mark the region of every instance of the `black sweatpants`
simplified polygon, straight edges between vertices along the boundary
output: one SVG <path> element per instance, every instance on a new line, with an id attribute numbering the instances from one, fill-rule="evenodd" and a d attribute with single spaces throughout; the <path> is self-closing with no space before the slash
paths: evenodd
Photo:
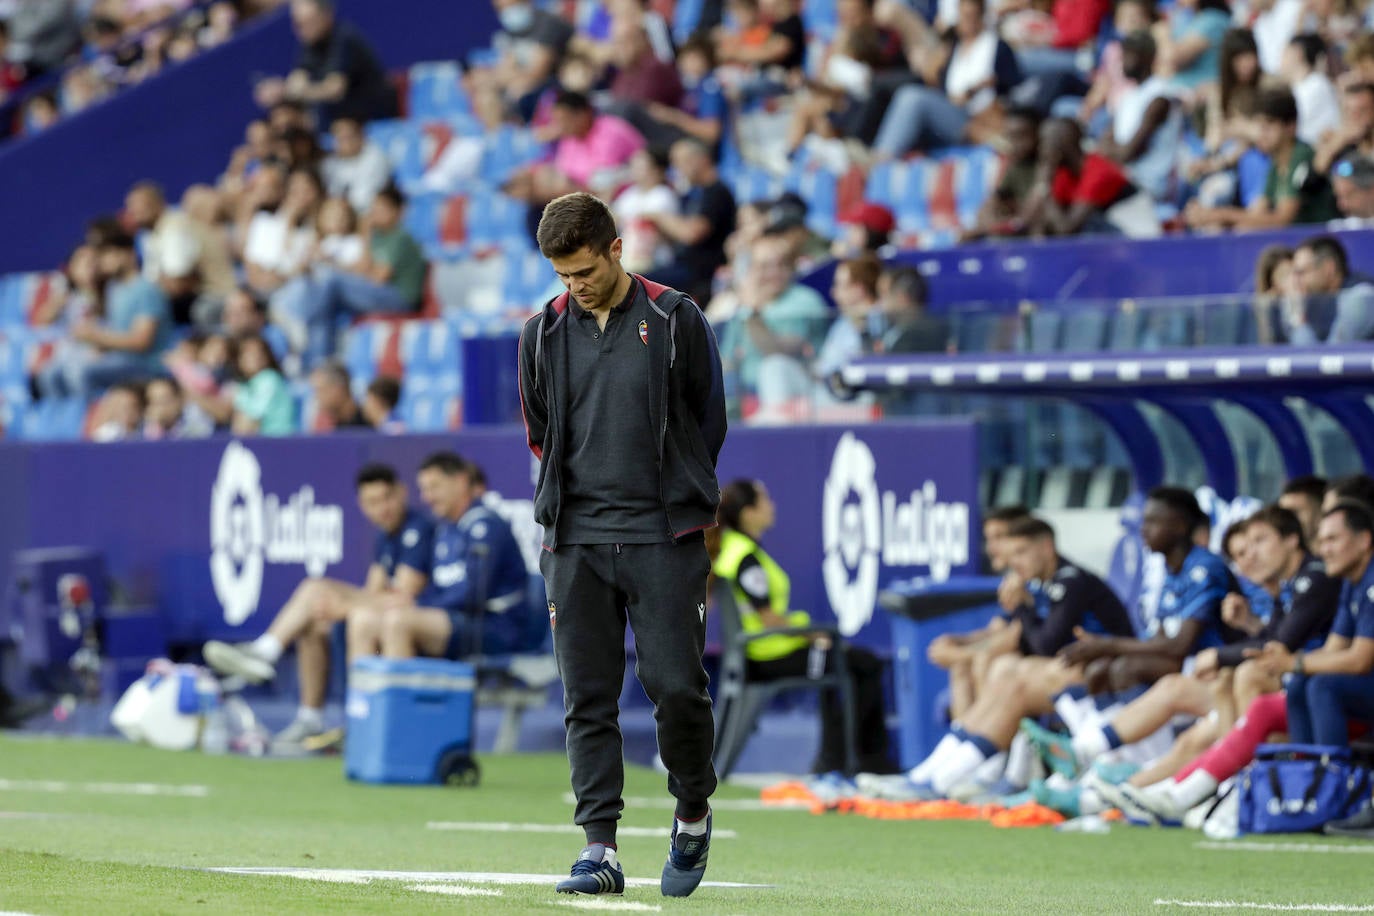
<path id="1" fill-rule="evenodd" d="M 660 755 L 669 773 L 668 788 L 678 800 L 678 815 L 692 819 L 704 813 L 717 782 L 712 760 L 714 729 L 707 675 L 702 664 L 705 636 L 704 617 L 710 561 L 703 541 L 698 535 L 673 544 L 573 545 L 541 552 L 541 568 L 547 587 L 555 653 L 564 687 L 566 742 L 576 803 L 575 822 L 584 828 L 588 842 L 614 843 L 616 827 L 623 805 L 623 744 L 618 719 L 625 663 L 624 635 L 627 618 L 635 639 L 637 676 L 653 706 Z"/>
<path id="2" fill-rule="evenodd" d="M 869 651 L 857 646 L 846 646 L 844 650 L 851 680 L 855 709 L 856 755 L 860 772 L 890 773 L 896 770 L 890 759 L 884 709 L 883 680 L 883 662 Z M 845 770 L 842 709 L 835 691 L 825 690 L 821 697 L 821 738 L 812 772 L 821 773 Z M 777 659 L 749 662 L 750 676 L 761 680 L 806 676 L 810 649 L 803 648 Z M 833 671 L 837 649 L 833 647 L 827 652 L 826 671 Z"/>

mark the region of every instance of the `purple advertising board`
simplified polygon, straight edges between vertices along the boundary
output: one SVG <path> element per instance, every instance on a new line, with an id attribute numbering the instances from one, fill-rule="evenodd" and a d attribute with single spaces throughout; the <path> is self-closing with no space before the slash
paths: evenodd
<path id="1" fill-rule="evenodd" d="M 209 638 L 242 638 L 259 633 L 303 578 L 319 574 L 360 581 L 374 540 L 353 499 L 353 476 L 365 461 L 386 461 L 410 478 L 426 453 L 452 447 L 483 466 L 490 480 L 492 506 L 510 520 L 534 570 L 541 534 L 532 517 L 533 460 L 520 429 L 466 431 L 453 436 L 384 437 L 357 435 L 291 439 L 221 439 L 160 443 L 7 445 L 0 448 L 0 502 L 8 508 L 0 533 L 0 560 L 6 580 L 13 551 L 34 547 L 83 546 L 101 551 L 126 603 L 158 607 L 172 642 L 193 643 Z M 887 620 L 873 613 L 878 589 L 892 579 L 926 575 L 941 579 L 977 566 L 976 433 L 971 423 L 959 422 L 745 429 L 731 432 L 720 460 L 721 481 L 747 476 L 765 481 L 778 505 L 778 524 L 763 542 L 793 578 L 793 605 L 823 619 L 838 619 L 844 632 L 871 646 L 889 645 Z"/>

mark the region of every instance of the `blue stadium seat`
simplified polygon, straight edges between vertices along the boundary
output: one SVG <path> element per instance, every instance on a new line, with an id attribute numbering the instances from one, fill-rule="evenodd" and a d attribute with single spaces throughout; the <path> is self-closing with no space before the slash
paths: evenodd
<path id="1" fill-rule="evenodd" d="M 343 351 L 343 360 L 355 386 L 360 384 L 364 387 L 376 377 L 377 367 L 388 339 L 393 330 L 390 324 L 383 322 L 369 322 L 352 327 L 346 335 Z"/>
<path id="2" fill-rule="evenodd" d="M 1200 306 L 1201 343 L 1207 345 L 1238 345 L 1256 342 L 1256 329 L 1253 308 L 1249 303 L 1229 302 L 1217 302 Z"/>
<path id="3" fill-rule="evenodd" d="M 980 210 L 995 185 L 1001 170 L 1001 161 L 996 152 L 986 147 L 974 147 L 961 150 L 956 171 L 956 207 L 961 223 L 971 227 L 976 221 Z"/>
<path id="4" fill-rule="evenodd" d="M 1144 349 L 1157 349 L 1193 346 L 1194 316 L 1194 306 L 1190 304 L 1153 306 L 1145 311 L 1145 326 L 1141 344 Z"/>
<path id="5" fill-rule="evenodd" d="M 0 277 L 0 328 L 22 327 L 26 324 L 24 287 L 29 275 L 25 274 L 14 274 Z"/>
<path id="6" fill-rule="evenodd" d="M 1065 321 L 1062 313 L 1052 311 L 1036 310 L 1029 315 L 1026 331 L 1026 338 L 1022 349 L 1031 353 L 1049 353 L 1058 350 Z"/>
<path id="7" fill-rule="evenodd" d="M 991 313 L 981 312 L 960 313 L 954 316 L 954 333 L 958 353 L 979 353 L 992 351 L 999 336 L 999 316 Z"/>
<path id="8" fill-rule="evenodd" d="M 784 181 L 768 170 L 757 166 L 744 165 L 736 175 L 732 189 L 737 204 L 741 205 L 770 200 L 779 196 L 784 189 Z"/>
<path id="9" fill-rule="evenodd" d="M 1132 351 L 1140 348 L 1143 332 L 1144 319 L 1138 308 L 1122 308 L 1115 313 L 1112 319 L 1107 348 L 1113 351 Z"/>
<path id="10" fill-rule="evenodd" d="M 677 0 L 673 10 L 673 18 L 671 29 L 674 41 L 680 45 L 686 41 L 697 28 L 703 11 L 704 0 Z"/>
<path id="11" fill-rule="evenodd" d="M 835 0 L 804 0 L 801 13 L 803 21 L 808 35 L 821 39 L 827 39 L 835 34 L 838 27 L 838 19 Z"/>
<path id="12" fill-rule="evenodd" d="M 455 62 L 417 63 L 410 68 L 409 79 L 408 113 L 411 118 L 421 120 L 444 118 L 454 114 L 469 113 L 472 109 L 460 82 L 461 70 Z"/>
<path id="13" fill-rule="evenodd" d="M 1071 353 L 1090 353 L 1099 351 L 1103 348 L 1107 332 L 1108 318 L 1106 311 L 1100 305 L 1076 310 L 1068 314 L 1059 348 L 1063 351 Z"/>
<path id="14" fill-rule="evenodd" d="M 931 228 L 927 183 L 929 179 L 931 166 L 927 160 L 915 159 L 898 166 L 904 173 L 898 180 L 897 196 L 895 200 L 877 202 L 888 204 L 894 211 L 899 229 L 904 232 L 925 232 Z"/>
<path id="15" fill-rule="evenodd" d="M 440 248 L 440 216 L 446 200 L 445 195 L 429 194 L 419 194 L 410 198 L 407 202 L 404 218 L 404 225 L 417 242 L 428 251 L 432 252 Z"/>
<path id="16" fill-rule="evenodd" d="M 480 178 L 493 186 L 500 186 L 517 170 L 539 159 L 544 154 L 544 148 L 529 129 L 508 125 L 504 125 L 486 135 L 483 155 L 479 171 Z"/>

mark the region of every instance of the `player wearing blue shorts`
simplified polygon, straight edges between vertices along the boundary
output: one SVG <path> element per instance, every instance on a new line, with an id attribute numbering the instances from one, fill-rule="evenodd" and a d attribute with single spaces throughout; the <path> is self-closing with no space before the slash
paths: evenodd
<path id="1" fill-rule="evenodd" d="M 377 609 L 412 600 L 428 587 L 433 524 L 423 512 L 408 507 L 406 488 L 391 466 L 371 463 L 360 470 L 356 482 L 360 511 L 378 531 L 374 554 L 362 588 L 334 579 L 308 579 L 301 583 L 262 636 L 251 642 L 238 644 L 208 641 L 203 649 L 206 662 L 222 673 L 240 676 L 253 683 L 273 679 L 277 663 L 287 647 L 296 644 L 300 686 L 300 707 L 294 721 L 273 739 L 273 753 L 299 753 L 308 740 L 324 732 L 322 715 L 328 684 L 330 653 L 329 640 L 333 625 L 345 619 L 352 609 L 367 607 Z"/>

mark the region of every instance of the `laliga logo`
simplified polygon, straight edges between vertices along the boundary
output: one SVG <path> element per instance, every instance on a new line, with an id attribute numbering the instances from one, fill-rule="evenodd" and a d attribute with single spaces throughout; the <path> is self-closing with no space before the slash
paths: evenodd
<path id="1" fill-rule="evenodd" d="M 335 505 L 315 505 L 313 487 L 303 486 L 283 503 L 275 494 L 263 494 L 260 464 L 250 449 L 234 441 L 225 450 L 212 491 L 210 516 L 211 532 L 211 574 L 214 591 L 223 608 L 226 624 L 241 625 L 258 608 L 265 563 L 303 565 L 310 577 L 321 577 L 329 565 L 341 561 L 343 554 L 343 509 Z"/>
<path id="2" fill-rule="evenodd" d="M 853 635 L 871 620 L 877 597 L 880 567 L 928 566 L 932 579 L 946 581 L 953 567 L 969 562 L 969 506 L 964 503 L 939 503 L 936 484 L 929 480 L 903 500 L 895 491 L 880 492 L 876 478 L 876 461 L 870 448 L 849 431 L 838 442 L 823 492 L 822 523 L 824 557 L 822 569 L 827 596 L 844 635 Z"/>

